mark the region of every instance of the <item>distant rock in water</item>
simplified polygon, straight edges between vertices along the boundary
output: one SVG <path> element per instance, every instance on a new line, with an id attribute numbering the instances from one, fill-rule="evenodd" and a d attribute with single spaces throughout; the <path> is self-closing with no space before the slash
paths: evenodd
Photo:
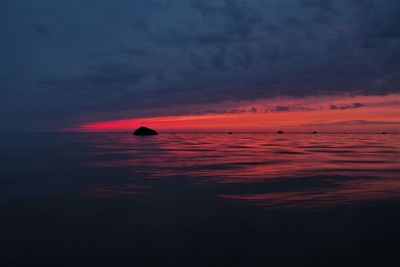
<path id="1" fill-rule="evenodd" d="M 228 134 L 232 134 L 232 132 L 228 132 Z"/>
<path id="2" fill-rule="evenodd" d="M 276 132 L 278 133 L 276 134 L 283 134 L 284 132 L 280 130 Z"/>
<path id="3" fill-rule="evenodd" d="M 381 134 L 388 134 L 386 132 L 382 132 Z"/>
<path id="4" fill-rule="evenodd" d="M 317 131 L 313 131 L 312 134 L 318 134 L 318 132 Z"/>
<path id="5" fill-rule="evenodd" d="M 158 132 L 152 129 L 145 127 L 141 127 L 137 129 L 132 133 L 135 135 L 158 135 Z"/>

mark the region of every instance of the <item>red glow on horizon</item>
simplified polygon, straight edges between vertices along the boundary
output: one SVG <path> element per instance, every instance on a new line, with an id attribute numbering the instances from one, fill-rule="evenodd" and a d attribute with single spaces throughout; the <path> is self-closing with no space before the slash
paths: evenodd
<path id="1" fill-rule="evenodd" d="M 248 110 L 255 109 L 259 112 L 213 113 L 198 115 L 164 116 L 85 123 L 65 130 L 94 132 L 107 131 L 131 131 L 140 126 L 148 126 L 160 131 L 241 131 L 245 132 L 256 131 L 271 131 L 282 130 L 290 132 L 324 131 L 329 132 L 379 132 L 383 131 L 398 132 L 400 123 L 400 94 L 392 94 L 385 96 L 331 97 L 327 96 L 321 97 L 311 97 L 300 99 L 274 99 L 257 101 L 248 105 L 236 106 L 235 110 Z M 264 107 L 273 107 L 278 105 L 293 108 L 284 112 L 267 111 Z M 355 102 L 360 106 L 354 106 Z M 338 107 L 332 110 L 333 106 Z"/>

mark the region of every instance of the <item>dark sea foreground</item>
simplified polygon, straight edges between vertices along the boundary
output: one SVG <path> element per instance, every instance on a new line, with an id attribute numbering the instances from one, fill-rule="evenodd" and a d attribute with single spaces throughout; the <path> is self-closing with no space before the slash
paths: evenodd
<path id="1" fill-rule="evenodd" d="M 0 135 L 1 168 L 0 175 L 0 266 L 400 266 L 400 135 L 334 134 L 198 134 L 166 134 L 136 137 L 128 133 L 12 133 Z"/>

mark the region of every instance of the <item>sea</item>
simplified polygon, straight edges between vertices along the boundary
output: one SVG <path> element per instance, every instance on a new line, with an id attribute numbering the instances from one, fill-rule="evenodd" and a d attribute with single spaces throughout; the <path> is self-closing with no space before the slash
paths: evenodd
<path id="1" fill-rule="evenodd" d="M 0 266 L 239 266 L 400 266 L 400 134 L 343 134 L 207 133 L 162 133 L 156 136 L 135 136 L 129 133 L 0 133 Z"/>

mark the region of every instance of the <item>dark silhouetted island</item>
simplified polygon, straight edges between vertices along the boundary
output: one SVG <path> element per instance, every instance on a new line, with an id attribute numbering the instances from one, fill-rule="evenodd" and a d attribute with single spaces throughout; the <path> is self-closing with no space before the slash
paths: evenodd
<path id="1" fill-rule="evenodd" d="M 232 134 L 232 132 L 228 132 L 228 134 Z"/>
<path id="2" fill-rule="evenodd" d="M 312 134 L 318 134 L 318 132 L 317 131 L 313 131 Z"/>
<path id="3" fill-rule="evenodd" d="M 284 132 L 280 130 L 276 132 L 278 133 L 276 134 L 283 134 Z"/>
<path id="4" fill-rule="evenodd" d="M 148 135 L 158 135 L 158 132 L 152 129 L 145 127 L 140 127 L 134 131 L 133 134 L 134 135 L 141 135 L 139 136 Z"/>

